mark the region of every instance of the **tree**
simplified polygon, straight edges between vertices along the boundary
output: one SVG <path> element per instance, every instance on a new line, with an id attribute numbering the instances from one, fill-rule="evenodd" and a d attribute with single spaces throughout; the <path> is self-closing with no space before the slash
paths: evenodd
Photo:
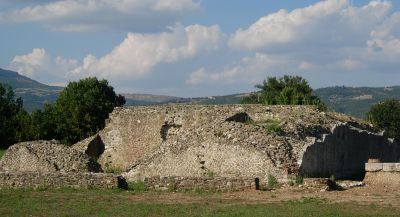
<path id="1" fill-rule="evenodd" d="M 400 100 L 393 99 L 389 99 L 374 105 L 372 105 L 367 115 L 369 120 L 376 126 L 380 128 L 385 130 L 385 135 L 392 138 L 400 139 Z"/>
<path id="2" fill-rule="evenodd" d="M 312 89 L 304 78 L 297 76 L 290 76 L 286 75 L 278 79 L 275 77 L 268 77 L 266 81 L 265 79 L 262 84 L 257 84 L 255 87 L 261 90 L 246 97 L 242 98 L 242 103 L 251 104 L 283 105 L 315 105 L 318 109 L 323 110 L 327 109 L 326 105 L 314 94 Z"/>
<path id="3" fill-rule="evenodd" d="M 22 106 L 23 102 L 21 98 L 14 99 L 14 93 L 11 87 L 5 84 L 0 84 L 0 149 L 8 148 L 12 144 L 17 141 L 17 130 L 20 126 L 18 116 L 23 110 Z"/>
<path id="4" fill-rule="evenodd" d="M 117 106 L 122 106 L 125 102 L 125 98 L 122 96 L 115 93 L 112 86 L 109 86 L 106 80 L 99 81 L 96 77 L 91 77 L 75 82 L 70 82 L 64 90 L 60 93 L 59 97 L 55 103 L 53 108 L 49 107 L 48 112 L 53 118 L 56 124 L 56 128 L 55 133 L 57 138 L 66 144 L 71 144 L 96 133 L 105 126 L 105 119 L 108 118 L 108 114 Z M 51 126 L 51 122 L 47 124 Z"/>
<path id="5" fill-rule="evenodd" d="M 19 141 L 38 140 L 49 140 L 57 138 L 56 130 L 57 126 L 55 120 L 54 110 L 54 106 L 46 103 L 43 110 L 38 109 L 29 114 L 26 112 L 21 113 L 19 116 L 19 120 L 22 126 L 18 134 L 19 135 L 18 139 Z"/>

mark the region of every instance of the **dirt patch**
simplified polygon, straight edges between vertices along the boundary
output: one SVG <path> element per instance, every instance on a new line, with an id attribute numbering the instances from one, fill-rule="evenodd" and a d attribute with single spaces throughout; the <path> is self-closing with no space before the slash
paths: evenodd
<path id="1" fill-rule="evenodd" d="M 147 192 L 135 194 L 124 194 L 127 200 L 134 202 L 173 204 L 208 203 L 212 204 L 215 203 L 230 205 L 241 204 L 258 204 L 297 200 L 305 198 L 316 198 L 335 203 L 354 203 L 362 205 L 380 205 L 400 207 L 400 185 L 395 186 L 377 185 L 364 185 L 366 186 L 353 188 L 341 191 L 326 191 L 322 189 L 293 186 L 291 188 L 290 186 L 273 190 L 263 191 L 250 190 L 231 192 L 216 193 L 198 192 Z"/>

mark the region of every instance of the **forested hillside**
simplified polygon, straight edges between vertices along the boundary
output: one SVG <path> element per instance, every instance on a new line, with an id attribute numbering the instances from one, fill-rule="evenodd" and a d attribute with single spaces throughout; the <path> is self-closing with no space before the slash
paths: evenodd
<path id="1" fill-rule="evenodd" d="M 329 109 L 335 111 L 348 114 L 359 117 L 364 117 L 371 106 L 386 99 L 394 98 L 395 99 L 400 99 L 400 86 L 386 87 L 351 87 L 338 86 L 334 87 L 322 88 L 315 90 L 316 94 L 326 103 Z"/>

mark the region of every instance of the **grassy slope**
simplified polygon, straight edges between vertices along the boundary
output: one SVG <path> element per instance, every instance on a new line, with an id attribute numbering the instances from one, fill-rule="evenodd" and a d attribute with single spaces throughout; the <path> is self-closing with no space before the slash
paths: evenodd
<path id="1" fill-rule="evenodd" d="M 395 207 L 387 207 L 371 205 L 359 205 L 355 203 L 330 203 L 323 200 L 312 198 L 305 198 L 301 200 L 282 202 L 276 202 L 264 204 L 246 204 L 235 202 L 227 202 L 222 200 L 214 203 L 208 202 L 186 203 L 183 201 L 177 203 L 173 201 L 159 202 L 144 201 L 140 202 L 131 201 L 130 197 L 142 194 L 136 195 L 132 192 L 113 190 L 52 190 L 48 191 L 28 190 L 12 190 L 4 189 L 0 191 L 0 216 L 151 216 L 237 216 L 244 217 L 249 216 L 253 217 L 258 216 L 400 216 L 400 209 Z M 152 193 L 156 199 L 158 194 L 163 193 Z M 197 197 L 204 197 L 208 195 L 197 195 Z"/>

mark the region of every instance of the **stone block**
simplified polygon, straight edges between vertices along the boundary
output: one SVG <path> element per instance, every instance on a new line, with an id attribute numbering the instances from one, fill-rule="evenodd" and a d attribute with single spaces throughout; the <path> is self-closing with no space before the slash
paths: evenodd
<path id="1" fill-rule="evenodd" d="M 370 172 L 375 172 L 380 171 L 384 168 L 383 167 L 382 163 L 366 163 L 365 166 L 365 171 Z"/>
<path id="2" fill-rule="evenodd" d="M 398 171 L 397 166 L 396 168 L 397 164 L 395 163 L 383 163 L 383 168 L 381 169 L 385 172 L 394 172 Z"/>

